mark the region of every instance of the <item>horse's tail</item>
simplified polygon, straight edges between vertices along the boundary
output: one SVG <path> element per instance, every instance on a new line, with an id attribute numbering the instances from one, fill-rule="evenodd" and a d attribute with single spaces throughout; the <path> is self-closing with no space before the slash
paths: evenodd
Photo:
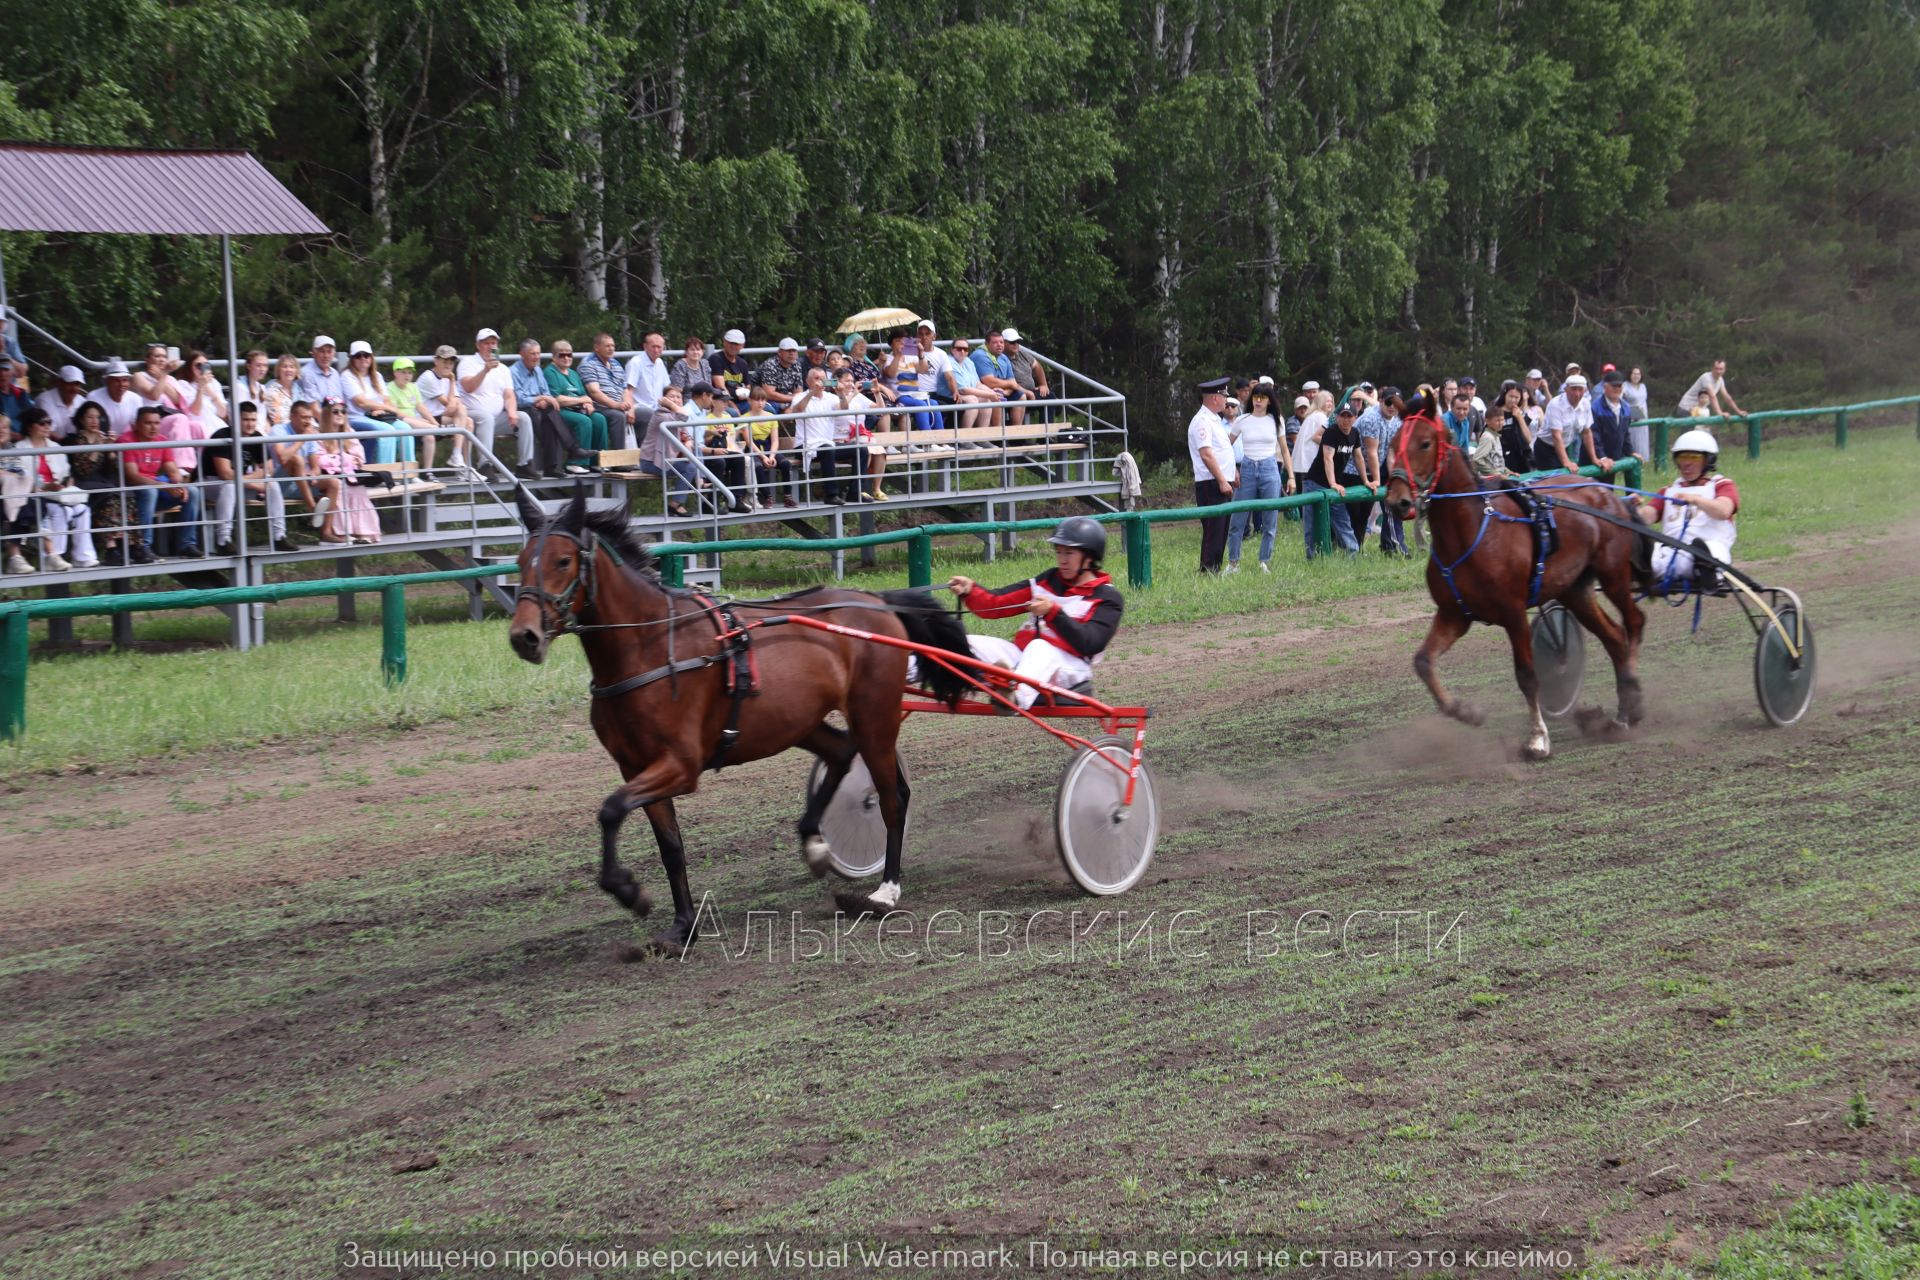
<path id="1" fill-rule="evenodd" d="M 924 588 L 906 588 L 880 592 L 881 599 L 894 608 L 911 641 L 969 658 L 973 657 L 966 630 L 956 615 L 938 604 L 930 591 Z M 970 686 L 961 676 L 937 661 L 923 660 L 918 664 L 921 681 L 937 700 L 955 706 Z"/>

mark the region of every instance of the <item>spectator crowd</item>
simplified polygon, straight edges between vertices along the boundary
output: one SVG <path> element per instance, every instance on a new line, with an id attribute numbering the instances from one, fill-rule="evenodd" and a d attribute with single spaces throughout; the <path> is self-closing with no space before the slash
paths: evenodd
<path id="1" fill-rule="evenodd" d="M 1187 426 L 1187 443 L 1196 507 L 1300 493 L 1332 492 L 1332 503 L 1298 508 L 1306 557 L 1318 555 L 1324 518 L 1330 545 L 1352 556 L 1375 538 L 1385 555 L 1409 556 L 1403 522 L 1372 495 L 1384 485 L 1399 432 L 1410 412 L 1432 415 L 1451 435 L 1479 476 L 1494 484 L 1507 476 L 1648 458 L 1649 390 L 1641 368 L 1600 364 L 1596 391 L 1580 364 L 1570 362 L 1555 381 L 1538 367 L 1484 395 L 1475 376 L 1450 377 L 1405 394 L 1399 387 L 1362 381 L 1339 394 L 1309 379 L 1290 398 L 1270 377 L 1218 378 L 1198 384 L 1199 406 Z M 1258 567 L 1269 572 L 1281 513 L 1268 510 L 1203 519 L 1200 561 L 1204 573 L 1238 572 L 1249 531 L 1258 533 Z M 1678 399 L 1678 417 L 1744 413 L 1726 386 L 1726 364 L 1719 359 Z"/>
<path id="2" fill-rule="evenodd" d="M 444 482 L 478 484 L 597 474 L 610 452 L 626 451 L 617 465 L 664 478 L 668 512 L 689 516 L 688 502 L 796 508 L 803 481 L 831 505 L 883 500 L 888 446 L 873 441 L 876 432 L 1017 426 L 1048 415 L 1049 372 L 1012 327 L 940 347 L 935 322 L 922 319 L 876 348 L 857 333 L 836 344 L 783 337 L 763 361 L 747 358 L 745 333 L 729 328 L 714 348 L 691 336 L 670 356 L 663 333 L 646 333 L 639 352 L 622 362 L 610 334 L 598 333 L 584 355 L 569 341 L 522 339 L 508 355 L 496 329 L 480 328 L 469 354 L 441 344 L 423 370 L 407 356 L 386 362 L 362 339 L 341 350 L 332 335 L 315 335 L 306 356 L 246 351 L 231 400 L 206 353 L 151 343 L 137 366 L 108 360 L 95 388 L 77 365 L 61 367 L 52 385 L 34 395 L 18 352 L 0 357 L 0 471 L 6 573 L 56 570 L 230 553 L 241 499 L 261 506 L 271 547 L 291 551 L 299 540 L 346 544 L 378 542 L 381 530 L 366 489 L 392 483 L 392 464 Z M 288 519 L 290 503 L 304 508 L 312 534 Z"/>

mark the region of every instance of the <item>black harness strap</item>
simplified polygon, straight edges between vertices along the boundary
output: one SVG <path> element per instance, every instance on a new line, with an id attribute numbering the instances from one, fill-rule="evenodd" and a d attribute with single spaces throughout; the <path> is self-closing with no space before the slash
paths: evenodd
<path id="1" fill-rule="evenodd" d="M 714 665 L 727 659 L 729 653 L 724 652 L 673 662 L 627 678 L 608 686 L 589 685 L 592 697 L 601 699 L 617 697 L 661 680 Z"/>

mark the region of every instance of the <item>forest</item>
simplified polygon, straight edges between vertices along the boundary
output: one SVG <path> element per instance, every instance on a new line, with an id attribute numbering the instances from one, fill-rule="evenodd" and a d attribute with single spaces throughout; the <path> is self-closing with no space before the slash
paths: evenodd
<path id="1" fill-rule="evenodd" d="M 236 241 L 242 344 L 301 351 L 315 331 L 409 352 L 469 342 L 475 326 L 579 343 L 604 326 L 629 347 L 650 327 L 679 338 L 742 326 L 754 342 L 820 333 L 867 305 L 909 306 L 951 333 L 1016 323 L 1034 346 L 1127 391 L 1147 447 L 1163 444 L 1191 379 L 1268 372 L 1284 383 L 1477 373 L 1482 381 L 1568 360 L 1644 365 L 1659 401 L 1721 355 L 1747 408 L 1914 389 L 1905 364 L 1920 307 L 1920 9 L 1914 0 L 484 0 L 70 0 L 57 6 L 3 0 L 11 55 L 0 69 L 0 138 L 251 150 L 333 229 L 329 237 Z M 88 353 L 134 355 L 145 340 L 223 348 L 217 241 L 6 234 L 2 241 L 11 304 Z"/>

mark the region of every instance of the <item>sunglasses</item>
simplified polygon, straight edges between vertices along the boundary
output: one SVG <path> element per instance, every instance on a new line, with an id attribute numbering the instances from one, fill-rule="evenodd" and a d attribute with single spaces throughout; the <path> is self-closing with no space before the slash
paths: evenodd
<path id="1" fill-rule="evenodd" d="M 570 351 L 557 351 L 553 353 L 553 358 L 557 360 L 564 359 L 571 359 L 574 353 Z"/>
<path id="2" fill-rule="evenodd" d="M 1697 451 L 1680 451 L 1672 455 L 1676 462 L 1689 460 L 1703 463 L 1707 455 Z"/>

